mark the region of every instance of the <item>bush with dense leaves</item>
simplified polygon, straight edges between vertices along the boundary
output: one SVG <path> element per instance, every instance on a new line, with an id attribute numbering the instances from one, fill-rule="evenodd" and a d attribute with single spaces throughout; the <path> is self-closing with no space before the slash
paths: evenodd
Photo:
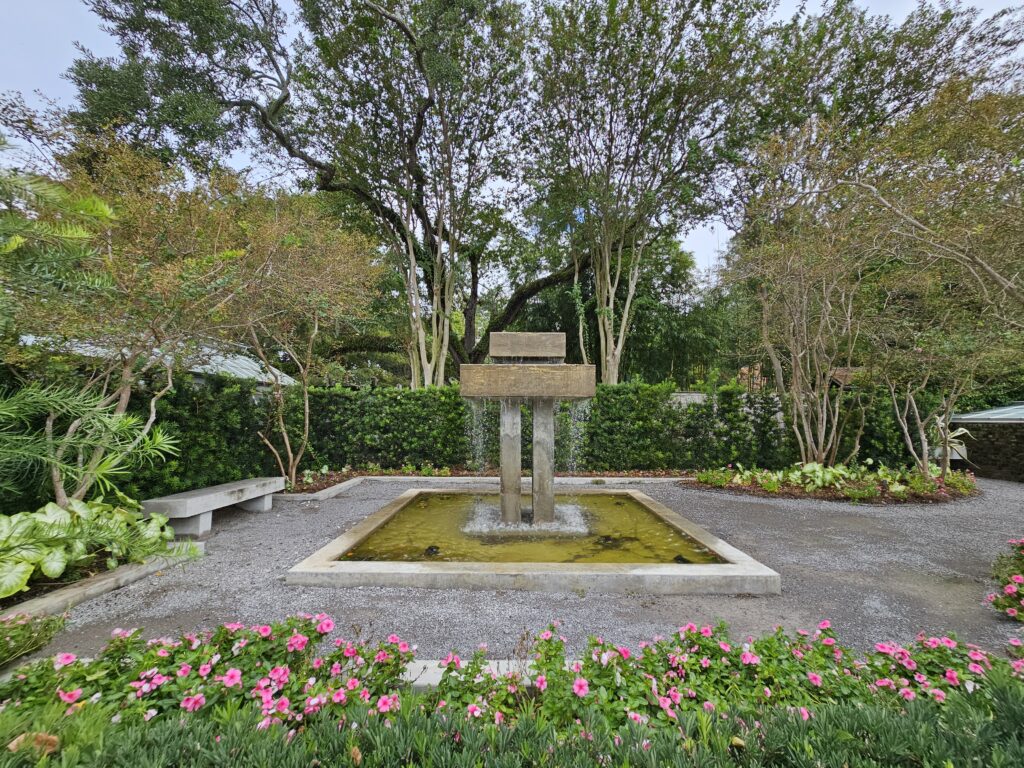
<path id="1" fill-rule="evenodd" d="M 173 534 L 166 517 L 156 514 L 144 519 L 137 504 L 121 495 L 113 504 L 101 498 L 86 503 L 72 499 L 65 509 L 51 502 L 37 511 L 0 516 L 0 599 L 8 598 L 29 588 L 35 580 L 72 581 L 83 571 L 92 568 L 114 569 L 122 562 L 143 560 L 157 554 L 166 554 Z"/>

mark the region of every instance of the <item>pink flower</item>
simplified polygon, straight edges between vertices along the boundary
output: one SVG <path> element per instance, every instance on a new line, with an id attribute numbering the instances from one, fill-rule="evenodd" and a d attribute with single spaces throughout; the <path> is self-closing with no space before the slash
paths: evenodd
<path id="1" fill-rule="evenodd" d="M 223 625 L 225 629 L 230 630 L 228 631 L 233 632 L 243 628 L 244 624 L 235 622 L 236 623 L 226 623 Z"/>
<path id="2" fill-rule="evenodd" d="M 503 713 L 499 710 L 495 712 L 494 717 L 494 721 L 495 725 L 501 725 L 505 719 Z"/>
<path id="3" fill-rule="evenodd" d="M 547 688 L 547 683 L 546 676 L 540 675 L 535 678 L 534 685 L 538 690 L 543 691 Z"/>
<path id="4" fill-rule="evenodd" d="M 953 686 L 958 686 L 960 683 L 956 670 L 950 668 L 946 670 L 944 675 L 945 679 Z"/>
<path id="5" fill-rule="evenodd" d="M 257 632 L 261 637 L 266 638 L 270 637 L 272 633 L 272 628 L 268 625 L 262 625 L 256 629 Z"/>
<path id="6" fill-rule="evenodd" d="M 177 672 L 177 677 L 186 677 L 191 673 L 192 669 L 190 665 L 186 663 L 182 663 Z"/>
<path id="7" fill-rule="evenodd" d="M 1017 585 L 1013 583 L 1009 583 L 1004 586 L 1003 590 L 1004 594 L 1010 595 L 1015 594 L 1018 590 Z"/>
<path id="8" fill-rule="evenodd" d="M 473 717 L 479 718 L 481 716 L 482 712 L 481 708 L 475 704 L 472 703 L 467 706 L 467 710 L 468 716 Z"/>
<path id="9" fill-rule="evenodd" d="M 831 647 L 835 645 L 835 639 L 831 637 L 824 637 L 821 641 L 823 645 Z"/>
<path id="10" fill-rule="evenodd" d="M 628 647 L 621 646 L 616 648 L 619 654 L 624 660 L 628 660 L 631 656 L 631 652 Z"/>
<path id="11" fill-rule="evenodd" d="M 816 673 L 812 672 L 808 672 L 807 675 L 808 680 L 815 686 L 821 686 L 822 682 L 821 676 Z"/>
<path id="12" fill-rule="evenodd" d="M 704 657 L 700 660 L 700 664 L 702 668 L 707 669 L 710 665 L 711 663 L 709 658 L 708 657 Z"/>
<path id="13" fill-rule="evenodd" d="M 337 689 L 332 695 L 332 701 L 335 703 L 344 704 L 347 700 L 347 696 L 343 689 Z"/>
<path id="14" fill-rule="evenodd" d="M 308 643 L 308 637 L 296 632 L 288 639 L 287 646 L 287 652 L 303 651 Z"/>
<path id="15" fill-rule="evenodd" d="M 200 708 L 205 704 L 205 697 L 201 692 L 193 696 L 186 696 L 181 702 L 180 707 L 184 709 L 188 712 L 194 712 Z"/>
<path id="16" fill-rule="evenodd" d="M 719 645 L 720 648 L 723 652 L 728 653 L 731 651 L 731 647 L 728 643 L 722 642 L 720 642 Z"/>
<path id="17" fill-rule="evenodd" d="M 757 665 L 760 660 L 758 656 L 748 651 L 744 651 L 741 655 L 740 660 L 742 664 L 749 665 Z"/>
<path id="18" fill-rule="evenodd" d="M 1006 614 L 1009 616 L 1014 618 L 1017 617 L 1018 613 L 1017 609 L 1012 607 L 1006 609 Z"/>
<path id="19" fill-rule="evenodd" d="M 385 651 L 381 650 L 376 654 L 374 659 L 376 663 L 382 663 L 386 661 L 391 658 L 389 654 Z"/>
<path id="20" fill-rule="evenodd" d="M 575 695 L 582 698 L 586 696 L 589 692 L 589 684 L 587 680 L 581 677 L 575 679 L 573 685 L 573 691 Z"/>
<path id="21" fill-rule="evenodd" d="M 334 630 L 335 625 L 333 621 L 329 616 L 318 623 L 316 631 L 322 634 L 327 634 Z"/>
<path id="22" fill-rule="evenodd" d="M 80 698 L 82 694 L 82 688 L 77 688 L 77 689 L 67 692 L 58 689 L 57 692 L 60 699 L 65 703 L 72 704 Z"/>
<path id="23" fill-rule="evenodd" d="M 810 719 L 811 713 L 804 707 L 800 707 L 799 710 L 803 721 L 806 721 Z"/>
<path id="24" fill-rule="evenodd" d="M 916 694 L 910 689 L 905 687 L 900 689 L 899 694 L 901 697 L 908 701 L 916 699 Z"/>
<path id="25" fill-rule="evenodd" d="M 968 669 L 971 673 L 982 675 L 984 674 L 984 669 L 978 664 L 973 662 L 968 665 Z"/>
<path id="26" fill-rule="evenodd" d="M 824 620 L 819 623 L 818 627 L 820 630 L 824 630 L 829 629 L 831 625 L 829 620 Z"/>
<path id="27" fill-rule="evenodd" d="M 350 691 L 354 690 L 360 686 L 360 681 L 356 678 L 350 678 L 346 683 L 346 688 Z"/>
<path id="28" fill-rule="evenodd" d="M 1010 577 L 1011 581 L 1017 584 L 1024 584 L 1024 575 L 1019 574 L 1015 574 Z"/>
<path id="29" fill-rule="evenodd" d="M 410 646 L 406 641 L 401 641 L 398 645 L 398 649 L 400 653 L 406 653 L 410 651 Z"/>
<path id="30" fill-rule="evenodd" d="M 932 696 L 936 701 L 941 703 L 945 700 L 946 696 L 945 692 L 938 688 L 933 688 L 930 692 Z"/>
<path id="31" fill-rule="evenodd" d="M 713 633 L 712 627 L 706 625 L 701 627 L 700 634 L 705 637 L 710 637 Z"/>
<path id="32" fill-rule="evenodd" d="M 230 667 L 224 675 L 218 678 L 223 683 L 224 687 L 229 688 L 239 685 L 240 687 L 242 677 L 240 669 Z"/>
<path id="33" fill-rule="evenodd" d="M 389 712 L 390 710 L 398 708 L 398 697 L 397 694 L 391 697 L 384 695 L 380 696 L 376 706 L 378 711 L 382 713 Z"/>
<path id="34" fill-rule="evenodd" d="M 765 698 L 770 698 L 772 695 L 770 688 L 766 687 L 764 687 L 763 691 Z"/>
<path id="35" fill-rule="evenodd" d="M 1014 637 L 1009 640 L 1009 645 L 1016 647 L 1022 647 L 1022 641 L 1018 638 Z"/>
<path id="36" fill-rule="evenodd" d="M 150 708 L 144 714 L 144 721 L 148 722 L 150 720 L 158 714 L 157 710 Z"/>
<path id="37" fill-rule="evenodd" d="M 199 666 L 198 673 L 202 678 L 208 676 L 212 669 L 212 665 L 208 663 L 205 663 Z"/>
<path id="38" fill-rule="evenodd" d="M 276 701 L 275 707 L 276 711 L 280 713 L 284 713 L 288 711 L 290 705 L 290 701 L 287 697 L 283 696 Z"/>
<path id="39" fill-rule="evenodd" d="M 715 706 L 713 702 L 709 701 L 705 701 L 703 704 L 704 711 L 710 712 L 714 710 Z"/>
<path id="40" fill-rule="evenodd" d="M 895 687 L 893 681 L 888 678 L 881 678 L 875 681 L 875 685 L 880 688 Z"/>
<path id="41" fill-rule="evenodd" d="M 75 662 L 77 658 L 75 654 L 69 653 L 59 653 L 54 659 L 53 665 L 55 670 L 58 670 L 65 666 L 69 665 Z"/>
<path id="42" fill-rule="evenodd" d="M 551 639 L 553 635 L 550 630 L 543 630 L 539 635 L 539 639 L 545 641 Z"/>

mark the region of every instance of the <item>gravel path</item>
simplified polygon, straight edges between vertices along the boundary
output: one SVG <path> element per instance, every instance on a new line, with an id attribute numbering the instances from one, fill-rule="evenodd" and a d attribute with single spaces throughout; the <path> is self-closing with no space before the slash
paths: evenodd
<path id="1" fill-rule="evenodd" d="M 332 613 L 343 635 L 379 636 L 394 631 L 417 642 L 421 658 L 438 658 L 454 647 L 468 650 L 485 641 L 496 657 L 512 655 L 523 632 L 538 630 L 554 617 L 563 620 L 566 634 L 577 645 L 591 632 L 630 644 L 689 622 L 729 621 L 736 635 L 769 631 L 780 624 L 792 629 L 810 627 L 825 617 L 831 619 L 842 642 L 861 650 L 883 639 L 910 640 L 919 631 L 955 633 L 990 649 L 999 649 L 1019 626 L 1004 620 L 983 603 L 991 560 L 1005 549 L 1006 540 L 1024 534 L 1024 484 L 981 480 L 982 497 L 950 504 L 879 507 L 797 500 L 753 498 L 696 490 L 673 483 L 632 485 L 698 523 L 781 574 L 783 595 L 768 597 L 626 595 L 364 588 L 342 589 L 285 586 L 279 579 L 286 570 L 412 485 L 392 482 L 362 483 L 336 499 L 320 502 L 275 502 L 273 512 L 258 514 L 227 510 L 215 513 L 213 534 L 202 559 L 161 573 L 74 608 L 67 627 L 50 648 L 93 654 L 117 627 L 145 626 L 147 636 L 174 634 L 231 620 L 254 622 L 280 618 L 299 611 Z M 420 487 L 448 487 L 444 480 L 426 478 Z"/>

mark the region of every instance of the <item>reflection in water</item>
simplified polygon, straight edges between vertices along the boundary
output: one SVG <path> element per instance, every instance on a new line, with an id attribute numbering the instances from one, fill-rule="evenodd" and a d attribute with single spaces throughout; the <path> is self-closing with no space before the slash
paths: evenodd
<path id="1" fill-rule="evenodd" d="M 550 528 L 501 525 L 498 494 L 446 493 L 420 495 L 341 559 L 349 560 L 452 562 L 641 563 L 723 563 L 717 555 L 670 526 L 630 496 L 607 494 L 556 495 L 556 524 Z M 524 497 L 524 512 L 530 499 Z"/>

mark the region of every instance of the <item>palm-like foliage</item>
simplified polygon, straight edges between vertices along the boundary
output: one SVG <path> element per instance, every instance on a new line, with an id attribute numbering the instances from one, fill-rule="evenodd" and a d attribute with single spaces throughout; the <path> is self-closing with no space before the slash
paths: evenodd
<path id="1" fill-rule="evenodd" d="M 113 220 L 114 214 L 110 206 L 95 196 L 74 196 L 61 185 L 47 178 L 4 168 L 0 173 L 0 275 L 5 289 L 19 293 L 69 289 L 84 281 L 92 286 L 96 278 L 80 268 L 94 253 L 94 240 L 97 229 Z M 0 153 L 9 148 L 6 142 L 0 135 Z"/>
<path id="2" fill-rule="evenodd" d="M 101 492 L 109 493 L 113 488 L 114 481 L 142 463 L 149 463 L 175 453 L 177 449 L 176 440 L 155 425 L 144 434 L 142 420 L 133 414 L 115 414 L 112 405 L 104 405 L 101 394 L 61 387 L 33 384 L 11 393 L 0 393 L 0 492 L 15 493 L 40 478 L 41 473 L 56 469 L 66 485 L 76 486 L 87 472 Z M 79 459 L 92 454 L 101 448 L 102 458 L 94 468 Z M 78 426 L 72 430 L 65 427 L 76 422 Z"/>

